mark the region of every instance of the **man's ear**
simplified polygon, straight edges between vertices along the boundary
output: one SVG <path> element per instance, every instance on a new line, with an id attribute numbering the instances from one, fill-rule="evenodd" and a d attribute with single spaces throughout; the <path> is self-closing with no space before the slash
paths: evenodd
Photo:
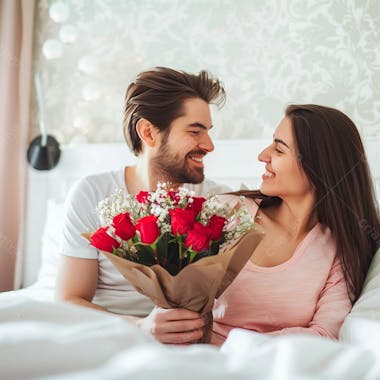
<path id="1" fill-rule="evenodd" d="M 158 128 L 154 126 L 151 122 L 144 118 L 140 118 L 136 125 L 136 130 L 138 135 L 143 143 L 144 143 L 150 147 L 154 147 L 158 140 L 158 136 L 159 132 Z"/>

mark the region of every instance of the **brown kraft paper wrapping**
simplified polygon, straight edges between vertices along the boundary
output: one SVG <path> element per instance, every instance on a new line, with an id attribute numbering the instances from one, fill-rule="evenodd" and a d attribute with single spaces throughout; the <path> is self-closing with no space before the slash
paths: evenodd
<path id="1" fill-rule="evenodd" d="M 212 328 L 212 310 L 215 298 L 219 298 L 243 268 L 260 242 L 263 236 L 263 229 L 256 225 L 237 241 L 216 255 L 203 258 L 183 268 L 177 275 L 173 276 L 159 265 L 148 266 L 130 261 L 107 252 L 101 251 L 128 281 L 142 294 L 148 297 L 158 306 L 164 308 L 182 308 L 201 313 L 205 321 L 205 333 L 198 343 L 210 343 Z M 82 234 L 88 239 L 90 235 Z"/>

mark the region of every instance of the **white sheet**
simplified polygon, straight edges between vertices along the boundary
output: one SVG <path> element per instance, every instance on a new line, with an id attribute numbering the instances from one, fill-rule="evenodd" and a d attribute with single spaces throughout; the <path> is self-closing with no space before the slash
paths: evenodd
<path id="1" fill-rule="evenodd" d="M 136 327 L 124 321 L 120 318 L 112 315 L 67 304 L 40 302 L 21 297 L 14 298 L 8 302 L 1 302 L 0 311 L 0 379 L 25 379 L 60 373 L 80 370 L 97 366 L 116 355 L 127 347 L 137 346 L 142 343 L 159 344 L 154 342 L 152 338 L 145 335 Z"/>
<path id="2" fill-rule="evenodd" d="M 67 304 L 40 302 L 23 297 L 7 297 L 2 295 L 0 305 L 0 378 L 9 379 L 45 378 L 50 379 L 166 379 L 239 379 L 326 379 L 343 380 L 358 379 L 367 380 L 380 378 L 380 345 L 362 345 L 337 342 L 313 336 L 281 336 L 275 338 L 237 329 L 232 332 L 220 350 L 210 345 L 176 346 L 162 345 L 143 333 L 133 325 L 117 317 L 101 312 Z M 379 342 L 380 323 L 373 321 L 371 326 L 352 319 L 352 326 L 357 323 L 356 329 L 363 328 L 370 329 L 378 335 L 373 337 Z"/>
<path id="3" fill-rule="evenodd" d="M 53 299 L 53 283 L 50 276 L 42 276 L 36 285 L 17 291 L 0 294 L 0 379 L 24 379 L 34 377 L 52 379 L 176 379 L 180 372 L 183 379 L 292 379 L 364 380 L 380 379 L 380 254 L 377 254 L 371 266 L 362 295 L 345 321 L 340 332 L 341 343 L 311 336 L 284 336 L 273 338 L 241 330 L 233 330 L 220 350 L 211 346 L 194 345 L 189 347 L 165 346 L 154 341 L 130 324 L 112 315 L 70 305 L 46 302 Z"/>

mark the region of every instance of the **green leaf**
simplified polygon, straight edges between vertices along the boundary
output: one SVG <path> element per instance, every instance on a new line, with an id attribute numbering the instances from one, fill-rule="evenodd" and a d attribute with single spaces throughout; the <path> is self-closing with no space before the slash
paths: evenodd
<path id="1" fill-rule="evenodd" d="M 197 255 L 197 252 L 192 250 L 191 250 L 189 261 L 191 263 Z"/>
<path id="2" fill-rule="evenodd" d="M 168 247 L 170 239 L 169 233 L 166 233 L 161 236 L 157 242 L 157 249 L 158 261 L 160 265 L 165 266 L 167 262 L 168 258 Z"/>
<path id="3" fill-rule="evenodd" d="M 113 249 L 112 254 L 113 254 L 119 257 L 124 257 L 125 253 L 126 252 L 122 249 L 113 247 Z"/>
<path id="4" fill-rule="evenodd" d="M 137 249 L 137 260 L 131 260 L 141 264 L 149 266 L 153 265 L 157 263 L 157 259 L 156 258 L 155 253 L 151 246 L 140 243 L 141 244 L 135 245 Z"/>
<path id="5" fill-rule="evenodd" d="M 212 256 L 218 254 L 220 247 L 221 244 L 220 241 L 212 241 L 210 245 L 209 251 L 209 256 Z"/>
<path id="6" fill-rule="evenodd" d="M 182 268 L 182 264 L 179 257 L 179 246 L 177 241 L 170 241 L 168 242 L 167 251 L 167 258 L 166 269 L 173 275 L 177 274 L 180 270 Z"/>
<path id="7" fill-rule="evenodd" d="M 134 262 L 138 262 L 138 258 L 136 254 L 129 251 L 121 247 L 117 248 L 113 248 L 113 252 L 112 253 L 117 256 Z"/>

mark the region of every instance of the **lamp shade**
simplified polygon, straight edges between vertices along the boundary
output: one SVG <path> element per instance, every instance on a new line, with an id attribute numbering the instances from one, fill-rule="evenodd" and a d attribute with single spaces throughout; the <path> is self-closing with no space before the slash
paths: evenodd
<path id="1" fill-rule="evenodd" d="M 43 136 L 39 135 L 31 142 L 27 151 L 27 157 L 28 161 L 33 168 L 39 170 L 49 170 L 55 167 L 59 160 L 61 152 L 59 144 L 53 136 L 49 135 L 46 136 L 46 143 L 44 146 L 42 143 L 42 137 Z"/>

